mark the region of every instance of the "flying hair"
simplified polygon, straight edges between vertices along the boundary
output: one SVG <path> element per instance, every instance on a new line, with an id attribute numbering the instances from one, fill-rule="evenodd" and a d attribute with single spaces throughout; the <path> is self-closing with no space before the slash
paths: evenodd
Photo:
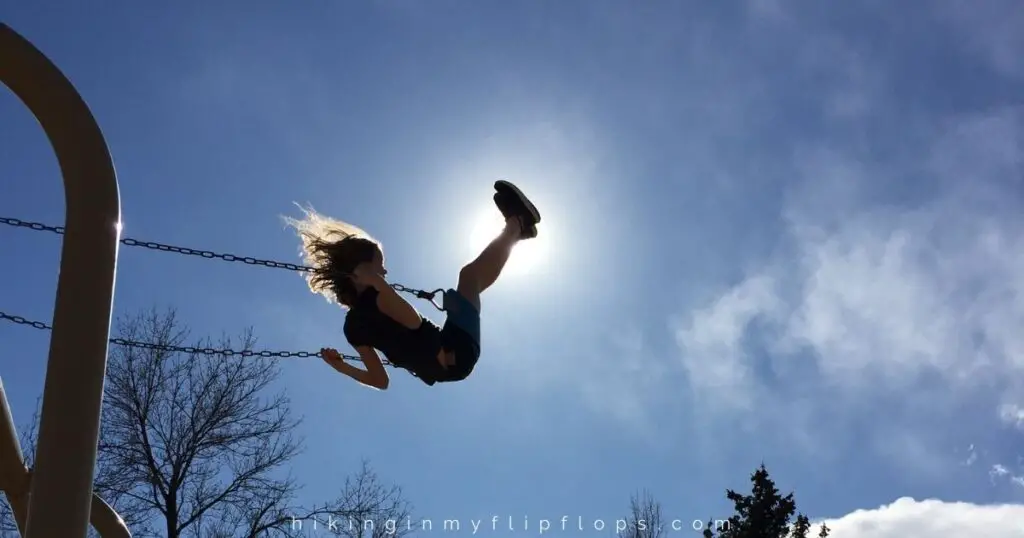
<path id="1" fill-rule="evenodd" d="M 381 250 L 380 244 L 363 230 L 351 224 L 322 215 L 309 206 L 304 207 L 296 204 L 305 216 L 301 219 L 282 217 L 285 223 L 296 230 L 301 242 L 300 254 L 306 265 L 311 267 L 312 271 L 306 273 L 305 278 L 310 290 L 314 293 L 324 296 L 329 302 L 351 307 L 354 300 L 356 291 L 350 277 L 356 266 L 361 263 L 371 261 L 376 253 Z"/>

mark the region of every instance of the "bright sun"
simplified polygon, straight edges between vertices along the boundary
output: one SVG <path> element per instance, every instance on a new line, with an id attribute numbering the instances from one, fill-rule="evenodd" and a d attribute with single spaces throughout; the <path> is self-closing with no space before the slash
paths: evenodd
<path id="1" fill-rule="evenodd" d="M 540 237 L 520 242 L 514 249 L 502 275 L 521 274 L 528 273 L 543 261 L 546 239 L 542 223 L 539 227 L 540 231 Z M 504 228 L 504 222 L 500 214 L 491 206 L 488 210 L 478 215 L 472 223 L 469 244 L 472 258 L 480 253 Z"/>

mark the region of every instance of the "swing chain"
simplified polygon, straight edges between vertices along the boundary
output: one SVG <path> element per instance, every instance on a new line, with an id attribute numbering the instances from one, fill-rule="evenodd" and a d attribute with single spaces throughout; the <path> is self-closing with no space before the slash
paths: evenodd
<path id="1" fill-rule="evenodd" d="M 62 227 L 49 226 L 44 224 L 24 221 L 14 218 L 0 217 L 0 223 L 11 226 L 29 228 L 38 231 L 48 231 L 60 234 L 64 234 L 64 228 Z"/>
<path id="2" fill-rule="evenodd" d="M 263 351 L 204 348 L 189 346 L 176 346 L 157 344 L 121 338 L 110 338 L 109 343 L 122 346 L 162 351 L 177 352 L 193 355 L 213 355 L 272 358 L 304 358 L 321 357 L 321 352 L 291 351 Z M 5 320 L 43 330 L 52 330 L 51 326 L 43 322 L 29 320 L 23 317 L 4 313 L 0 310 L 0 319 Z M 359 357 L 348 355 L 341 355 L 344 360 L 361 361 Z"/>
<path id="3" fill-rule="evenodd" d="M 0 311 L 0 319 L 8 320 L 17 324 L 21 324 L 30 326 L 33 328 L 43 330 L 51 330 L 50 326 L 42 322 L 28 320 L 20 316 L 10 315 Z"/>
<path id="4" fill-rule="evenodd" d="M 121 243 L 130 246 L 140 246 L 148 249 L 200 257 L 208 259 L 219 259 L 231 262 L 242 262 L 246 264 L 278 268 L 301 272 L 312 272 L 313 268 L 296 264 L 234 255 L 216 253 L 211 251 L 188 248 L 147 241 L 142 241 L 130 238 L 120 238 Z M 0 223 L 11 226 L 28 228 L 37 231 L 47 231 L 59 234 L 65 234 L 65 228 L 60 226 L 51 226 L 35 222 L 23 221 L 19 219 L 6 217 L 0 217 Z M 400 292 L 410 293 L 421 299 L 427 300 L 440 311 L 444 311 L 444 307 L 435 301 L 435 296 L 445 290 L 440 289 L 429 292 L 407 287 L 400 284 L 391 284 L 392 288 Z"/>
<path id="5" fill-rule="evenodd" d="M 199 250 L 186 247 L 181 247 L 146 241 L 146 242 L 139 241 L 131 238 L 125 238 L 120 241 L 127 246 L 139 246 L 150 249 L 200 257 L 210 259 L 216 258 L 231 262 L 240 262 L 251 265 L 258 265 L 273 268 L 281 268 L 295 271 L 306 272 L 312 271 L 311 268 L 291 263 L 245 257 L 229 254 L 222 254 L 204 250 Z"/>
<path id="6" fill-rule="evenodd" d="M 415 295 L 417 298 L 429 301 L 436 308 L 440 311 L 445 311 L 444 306 L 436 302 L 436 297 L 439 293 L 443 294 L 444 290 L 440 288 L 429 292 L 422 290 L 407 287 L 397 283 L 395 284 L 391 284 L 392 288 L 399 292 L 409 293 Z"/>
<path id="7" fill-rule="evenodd" d="M 281 268 L 295 271 L 310 272 L 311 268 L 295 264 L 240 256 L 229 254 L 222 254 L 205 250 L 201 250 L 147 241 L 142 241 L 131 238 L 121 238 L 120 243 L 129 246 L 139 246 L 148 249 L 200 257 L 208 259 L 220 259 L 231 262 L 240 262 L 252 265 L 257 265 L 275 268 Z M 24 221 L 14 218 L 0 217 L 0 223 L 11 226 L 28 228 L 37 231 L 47 231 L 63 235 L 66 231 L 64 227 L 58 226 L 50 226 L 40 223 Z"/>

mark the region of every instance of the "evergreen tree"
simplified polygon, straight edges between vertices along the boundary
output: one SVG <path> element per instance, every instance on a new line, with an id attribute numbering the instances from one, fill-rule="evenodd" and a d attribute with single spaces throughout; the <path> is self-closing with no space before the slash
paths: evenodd
<path id="1" fill-rule="evenodd" d="M 703 532 L 704 538 L 807 538 L 811 528 L 810 520 L 805 515 L 797 513 L 793 493 L 781 496 L 763 463 L 751 476 L 752 488 L 750 495 L 743 495 L 732 490 L 727 490 L 726 496 L 734 505 L 736 514 L 727 519 L 726 525 L 720 525 L 720 529 L 713 529 L 713 520 Z M 823 524 L 817 538 L 825 538 L 829 537 L 829 529 Z M 789 525 L 795 514 L 795 521 Z"/>

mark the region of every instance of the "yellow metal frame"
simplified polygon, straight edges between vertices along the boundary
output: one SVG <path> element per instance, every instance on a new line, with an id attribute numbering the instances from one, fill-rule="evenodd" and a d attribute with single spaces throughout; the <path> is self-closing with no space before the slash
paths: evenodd
<path id="1" fill-rule="evenodd" d="M 81 95 L 53 63 L 22 36 L 0 22 L 0 78 L 35 116 L 53 147 L 63 178 L 66 208 L 65 227 L 44 390 L 35 465 L 32 473 L 25 467 L 8 404 L 0 382 L 0 486 L 7 495 L 24 538 L 85 538 L 90 522 L 104 538 L 131 536 L 121 517 L 91 491 L 94 476 L 120 232 L 120 198 L 114 166 L 102 132 Z"/>

